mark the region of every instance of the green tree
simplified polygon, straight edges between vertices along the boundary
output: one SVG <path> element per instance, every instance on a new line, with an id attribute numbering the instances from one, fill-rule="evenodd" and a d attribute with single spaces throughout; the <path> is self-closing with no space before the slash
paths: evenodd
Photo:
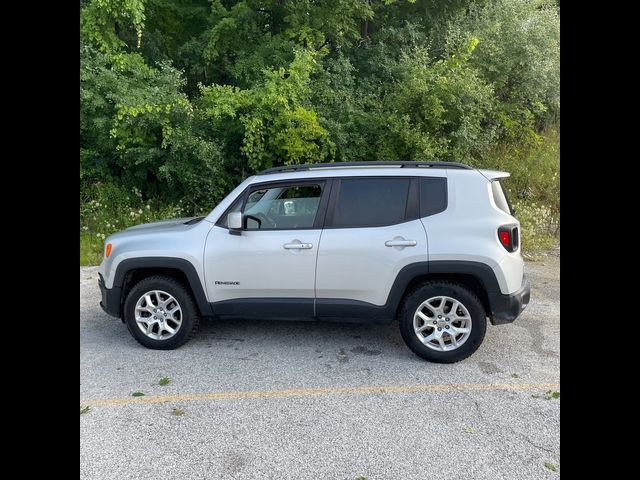
<path id="1" fill-rule="evenodd" d="M 449 24 L 443 35 L 442 41 L 448 51 L 455 50 L 472 35 L 481 41 L 470 62 L 478 70 L 482 78 L 493 86 L 497 106 L 494 120 L 500 125 L 504 138 L 510 141 L 525 141 L 535 137 L 535 131 L 559 119 L 560 92 L 559 83 L 560 58 L 559 35 L 559 11 L 554 2 L 525 0 L 496 0 L 480 6 L 474 5 L 466 16 L 457 18 Z"/>
<path id="2" fill-rule="evenodd" d="M 469 161 L 494 140 L 493 131 L 486 126 L 492 110 L 493 88 L 483 81 L 469 62 L 478 43 L 478 39 L 472 38 L 465 46 L 447 58 L 431 62 L 425 49 L 417 49 L 408 54 L 404 54 L 398 65 L 397 86 L 385 99 L 387 128 L 384 136 L 380 137 L 379 149 L 387 159 L 454 159 L 460 161 Z"/>
<path id="3" fill-rule="evenodd" d="M 201 87 L 203 112 L 214 124 L 216 129 L 224 129 L 228 132 L 236 132 L 242 137 L 240 151 L 247 160 L 250 171 L 256 171 L 276 165 L 283 165 L 318 162 L 331 159 L 333 148 L 328 133 L 319 123 L 315 112 L 305 107 L 308 103 L 309 93 L 309 77 L 317 54 L 307 50 L 295 51 L 295 58 L 287 69 L 263 70 L 264 80 L 249 90 L 225 85 L 206 86 Z"/>
<path id="4" fill-rule="evenodd" d="M 127 44 L 118 35 L 119 31 L 126 26 L 130 25 L 135 29 L 138 48 L 140 44 L 145 18 L 144 0 L 81 0 L 80 7 L 81 37 L 98 46 L 102 51 L 109 52 L 120 49 Z"/>
<path id="5" fill-rule="evenodd" d="M 221 197 L 229 181 L 223 174 L 221 148 L 215 140 L 200 136 L 198 122 L 190 102 L 181 89 L 185 82 L 180 73 L 165 62 L 157 68 L 148 67 L 138 53 L 106 54 L 89 45 L 82 45 L 81 49 L 80 116 L 80 179 L 88 183 L 113 181 L 129 188 L 135 187 L 147 197 L 159 197 L 167 201 L 185 200 L 194 204 Z"/>
<path id="6" fill-rule="evenodd" d="M 80 84 L 80 172 L 82 189 L 90 196 L 94 185 L 113 185 L 111 192 L 136 189 L 144 199 L 154 199 L 163 206 L 185 199 L 193 211 L 215 202 L 244 175 L 270 166 L 309 162 L 390 159 L 451 159 L 483 164 L 495 147 L 508 145 L 509 158 L 527 159 L 538 143 L 538 132 L 559 121 L 559 3 L 544 0 L 159 0 L 82 0 L 80 6 L 81 45 Z"/>

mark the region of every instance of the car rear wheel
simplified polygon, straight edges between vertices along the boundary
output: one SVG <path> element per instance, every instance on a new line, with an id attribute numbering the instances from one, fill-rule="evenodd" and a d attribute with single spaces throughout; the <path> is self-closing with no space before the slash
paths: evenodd
<path id="1" fill-rule="evenodd" d="M 431 281 L 419 285 L 407 294 L 402 305 L 399 318 L 402 337 L 411 350 L 419 356 L 432 362 L 441 363 L 454 363 L 465 359 L 478 349 L 484 338 L 486 330 L 486 314 L 482 304 L 476 295 L 468 288 L 458 283 L 447 281 Z"/>
<path id="2" fill-rule="evenodd" d="M 200 320 L 199 313 L 190 291 L 180 282 L 172 277 L 162 276 L 152 276 L 142 280 L 131 289 L 124 304 L 124 319 L 131 334 L 136 340 L 147 348 L 167 350 L 179 347 L 191 338 L 198 331 Z"/>

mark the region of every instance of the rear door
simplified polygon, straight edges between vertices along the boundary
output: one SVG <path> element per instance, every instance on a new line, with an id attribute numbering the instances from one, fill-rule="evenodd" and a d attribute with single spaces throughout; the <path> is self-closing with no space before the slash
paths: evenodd
<path id="1" fill-rule="evenodd" d="M 397 274 L 406 265 L 416 262 L 427 261 L 427 244 L 425 230 L 419 218 L 419 187 L 417 178 L 391 177 L 346 177 L 335 179 L 319 248 L 316 273 L 316 316 L 331 316 L 340 310 L 340 302 L 352 305 L 356 302 L 379 306 L 384 305 Z"/>

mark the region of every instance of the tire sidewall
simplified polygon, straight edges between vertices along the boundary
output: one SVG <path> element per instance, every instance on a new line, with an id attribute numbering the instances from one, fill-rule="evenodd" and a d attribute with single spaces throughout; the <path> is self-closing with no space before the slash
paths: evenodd
<path id="1" fill-rule="evenodd" d="M 126 298 L 124 306 L 124 319 L 129 331 L 136 340 L 146 347 L 153 349 L 175 349 L 187 340 L 193 327 L 195 311 L 194 310 L 193 301 L 187 291 L 178 284 L 160 279 L 145 279 L 133 287 Z M 161 290 L 167 292 L 175 298 L 181 307 L 182 313 L 182 320 L 180 328 L 176 334 L 165 340 L 156 340 L 148 337 L 139 328 L 135 319 L 135 307 L 137 302 L 141 296 L 151 290 Z"/>
<path id="2" fill-rule="evenodd" d="M 448 282 L 435 282 L 425 284 L 410 293 L 406 300 L 399 320 L 401 333 L 405 342 L 414 353 L 427 360 L 439 363 L 454 363 L 468 357 L 478 349 L 484 338 L 486 330 L 486 314 L 482 305 L 477 296 L 463 286 Z M 460 301 L 468 309 L 472 322 L 472 326 L 470 336 L 462 346 L 454 350 L 442 352 L 431 349 L 420 341 L 415 333 L 413 325 L 413 317 L 418 307 L 426 300 L 438 296 L 447 296 Z"/>

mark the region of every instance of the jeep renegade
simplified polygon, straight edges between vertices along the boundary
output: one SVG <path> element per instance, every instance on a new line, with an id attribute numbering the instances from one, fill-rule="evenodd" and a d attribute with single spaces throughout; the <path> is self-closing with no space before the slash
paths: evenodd
<path id="1" fill-rule="evenodd" d="M 135 226 L 109 236 L 105 242 L 105 254 L 99 269 L 102 308 L 109 314 L 122 319 L 135 339 L 150 349 L 175 349 L 195 335 L 202 317 L 231 318 L 305 319 L 378 323 L 397 321 L 403 338 L 410 349 L 425 360 L 443 363 L 459 362 L 477 350 L 485 335 L 487 319 L 495 325 L 513 322 L 529 302 L 530 292 L 520 251 L 520 229 L 500 182 L 509 173 L 475 169 L 455 162 L 350 162 L 288 166 L 268 169 L 246 179 L 205 217 L 164 221 Z"/>

